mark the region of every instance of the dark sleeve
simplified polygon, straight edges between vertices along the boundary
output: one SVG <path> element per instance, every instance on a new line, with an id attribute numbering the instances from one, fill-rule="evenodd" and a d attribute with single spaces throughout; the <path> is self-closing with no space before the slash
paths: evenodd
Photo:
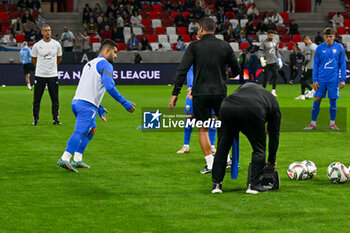
<path id="1" fill-rule="evenodd" d="M 179 66 L 177 71 L 175 83 L 174 88 L 172 94 L 173 96 L 177 96 L 180 92 L 183 85 L 187 77 L 187 73 L 191 66 L 192 66 L 194 58 L 192 42 L 187 48 L 184 55 L 183 54 L 182 60 Z"/>
<path id="2" fill-rule="evenodd" d="M 227 63 L 231 69 L 232 73 L 232 76 L 235 77 L 240 74 L 241 70 L 237 60 L 235 56 L 234 52 L 231 46 L 229 46 L 229 54 Z"/>
<path id="3" fill-rule="evenodd" d="M 268 161 L 273 165 L 276 160 L 276 155 L 279 144 L 279 134 L 280 128 L 281 114 L 279 108 L 279 106 L 271 115 L 268 120 L 267 131 L 268 129 L 269 137 L 269 152 Z"/>

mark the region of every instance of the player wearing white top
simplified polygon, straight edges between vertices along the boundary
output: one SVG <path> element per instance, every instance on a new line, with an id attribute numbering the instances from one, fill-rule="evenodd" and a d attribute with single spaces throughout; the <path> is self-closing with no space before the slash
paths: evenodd
<path id="1" fill-rule="evenodd" d="M 62 125 L 58 119 L 59 108 L 58 91 L 58 73 L 57 69 L 58 65 L 62 60 L 62 49 L 60 44 L 55 40 L 51 39 L 51 27 L 45 24 L 42 28 L 41 32 L 44 38 L 38 42 L 33 46 L 32 51 L 31 57 L 32 63 L 36 66 L 35 73 L 34 97 L 33 106 L 33 124 L 34 126 L 38 125 L 40 106 L 41 99 L 46 86 L 47 84 L 52 104 L 52 108 L 53 122 L 54 125 Z"/>
<path id="2" fill-rule="evenodd" d="M 72 103 L 72 110 L 76 118 L 75 131 L 68 141 L 65 151 L 57 163 L 58 167 L 62 167 L 69 171 L 76 172 L 78 171 L 74 168 L 91 168 L 83 162 L 82 157 L 86 147 L 96 132 L 96 123 L 97 113 L 99 114 L 103 121 L 106 121 L 105 113 L 108 113 L 100 104 L 105 92 L 106 91 L 128 111 L 131 113 L 135 111 L 134 104 L 123 97 L 114 86 L 115 85 L 113 77 L 113 61 L 117 56 L 118 46 L 113 40 L 105 40 L 101 47 L 101 51 L 98 57 L 89 62 L 85 65 L 74 97 Z M 73 154 L 74 154 L 74 159 L 70 161 Z"/>

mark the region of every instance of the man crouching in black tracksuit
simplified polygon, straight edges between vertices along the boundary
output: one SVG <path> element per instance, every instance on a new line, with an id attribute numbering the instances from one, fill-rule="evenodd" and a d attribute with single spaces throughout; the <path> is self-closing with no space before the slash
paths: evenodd
<path id="1" fill-rule="evenodd" d="M 213 188 L 211 193 L 222 193 L 222 183 L 225 173 L 227 157 L 235 137 L 241 132 L 247 137 L 253 149 L 251 167 L 251 175 L 248 184 L 248 188 L 246 193 L 254 194 L 268 191 L 259 183 L 259 178 L 266 164 L 266 130 L 265 125 L 267 122 L 267 130 L 269 137 L 269 153 L 267 165 L 276 166 L 276 154 L 279 143 L 279 136 L 281 115 L 278 103 L 276 99 L 270 92 L 256 84 L 252 83 L 246 83 L 229 96 L 225 98 L 221 105 L 220 112 L 221 127 L 219 135 L 217 151 L 214 158 L 214 163 L 212 173 Z"/>

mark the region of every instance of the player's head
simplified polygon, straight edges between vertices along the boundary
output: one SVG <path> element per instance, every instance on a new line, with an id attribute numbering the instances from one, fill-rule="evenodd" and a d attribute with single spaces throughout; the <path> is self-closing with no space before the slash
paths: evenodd
<path id="1" fill-rule="evenodd" d="M 199 28 L 197 37 L 198 35 L 199 39 L 202 35 L 207 34 L 213 34 L 215 31 L 215 24 L 214 20 L 208 17 L 204 17 L 200 20 L 199 24 Z"/>
<path id="2" fill-rule="evenodd" d="M 306 45 L 311 43 L 312 42 L 309 36 L 308 35 L 304 35 L 306 36 L 303 36 L 303 41 Z"/>
<path id="3" fill-rule="evenodd" d="M 329 27 L 327 28 L 323 31 L 325 41 L 327 45 L 332 45 L 334 41 L 335 37 L 335 30 L 332 28 Z"/>
<path id="4" fill-rule="evenodd" d="M 41 29 L 41 33 L 43 37 L 44 40 L 50 40 L 51 36 L 51 27 L 49 25 L 45 24 L 46 25 L 43 25 Z"/>
<path id="5" fill-rule="evenodd" d="M 274 37 L 274 31 L 273 30 L 269 30 L 268 33 L 268 38 L 267 36 L 268 40 L 272 41 Z"/>
<path id="6" fill-rule="evenodd" d="M 24 46 L 28 46 L 27 42 L 25 40 L 22 45 L 24 48 Z"/>
<path id="7" fill-rule="evenodd" d="M 117 43 L 112 40 L 107 39 L 107 40 L 104 41 L 101 46 L 101 50 L 100 55 L 104 56 L 110 63 L 113 63 L 114 59 L 118 58 L 117 57 L 118 46 Z"/>

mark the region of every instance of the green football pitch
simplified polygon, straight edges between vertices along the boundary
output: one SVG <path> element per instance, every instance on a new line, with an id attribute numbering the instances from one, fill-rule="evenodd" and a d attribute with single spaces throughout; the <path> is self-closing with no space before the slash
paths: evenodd
<path id="1" fill-rule="evenodd" d="M 212 185 L 210 175 L 202 175 L 198 172 L 205 164 L 198 141 L 198 133 L 194 131 L 191 140 L 191 152 L 182 156 L 175 153 L 183 144 L 183 132 L 159 133 L 147 133 L 136 129 L 141 123 L 141 107 L 167 107 L 172 88 L 167 86 L 118 86 L 119 91 L 127 98 L 136 103 L 136 111 L 133 115 L 127 112 L 106 93 L 102 105 L 109 110 L 106 124 L 101 119 L 97 120 L 98 132 L 85 151 L 84 160 L 92 169 L 80 169 L 78 173 L 69 173 L 55 165 L 63 152 L 67 141 L 74 129 L 75 119 L 71 111 L 70 104 L 75 90 L 75 86 L 60 86 L 60 119 L 64 125 L 52 126 L 50 98 L 46 90 L 42 100 L 39 125 L 32 127 L 32 104 L 33 94 L 24 87 L 0 87 L 0 232 L 182 232 L 350 232 L 350 211 L 349 196 L 350 184 L 336 185 L 331 183 L 326 174 L 327 166 L 332 162 L 338 161 L 350 166 L 349 132 L 332 132 L 328 130 L 321 132 L 303 132 L 299 129 L 309 123 L 313 100 L 298 101 L 293 99 L 300 93 L 300 86 L 279 85 L 277 91 L 281 108 L 294 108 L 292 112 L 297 113 L 298 109 L 309 108 L 307 116 L 297 115 L 291 117 L 287 114 L 283 116 L 282 121 L 301 121 L 300 125 L 294 129 L 281 132 L 280 145 L 277 156 L 279 173 L 281 178 L 281 190 L 255 195 L 245 195 L 247 175 L 247 169 L 251 159 L 251 148 L 246 138 L 242 134 L 240 140 L 240 170 L 238 180 L 232 180 L 227 172 L 223 185 L 224 194 L 216 195 L 209 193 Z M 314 162 L 318 168 L 318 175 L 313 180 L 297 181 L 290 181 L 286 172 L 289 163 L 308 159 Z M 350 86 L 341 91 L 338 107 L 350 108 Z M 184 108 L 185 94 L 180 94 L 177 107 Z M 326 99 L 321 105 L 327 117 L 329 104 Z M 239 86 L 233 85 L 229 87 L 229 94 Z"/>

